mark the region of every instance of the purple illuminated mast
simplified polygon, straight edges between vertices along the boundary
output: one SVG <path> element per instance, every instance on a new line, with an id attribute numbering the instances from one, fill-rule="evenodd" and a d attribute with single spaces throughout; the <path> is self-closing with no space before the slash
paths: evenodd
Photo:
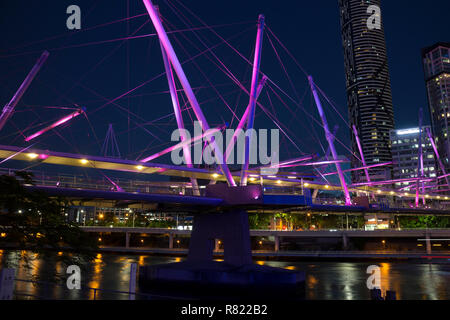
<path id="1" fill-rule="evenodd" d="M 419 113 L 419 136 L 418 143 L 419 141 L 418 148 L 418 164 L 417 177 L 423 177 L 424 175 L 423 158 L 422 137 L 422 108 L 420 108 Z M 415 203 L 417 209 L 419 206 L 419 191 L 420 180 L 417 180 L 416 185 L 416 192 Z M 422 193 L 424 193 L 424 186 L 422 181 Z M 425 202 L 425 198 L 423 198 L 424 203 Z"/>
<path id="2" fill-rule="evenodd" d="M 261 54 L 263 38 L 264 26 L 264 16 L 259 14 L 258 23 L 258 27 L 255 50 L 253 65 L 252 79 L 251 86 L 249 106 L 249 113 L 247 121 L 247 130 L 252 130 L 254 125 L 255 109 L 256 107 L 258 83 L 259 74 L 261 58 Z M 241 172 L 241 179 L 240 184 L 245 187 L 247 184 L 248 173 L 250 153 L 250 148 L 252 137 L 251 131 L 249 131 L 250 134 L 245 136 L 245 149 L 244 160 Z"/>
<path id="3" fill-rule="evenodd" d="M 325 135 L 330 147 L 331 152 L 334 160 L 339 161 L 333 140 L 333 136 L 329 129 L 328 123 L 321 104 L 312 76 L 308 77 L 310 85 L 316 104 L 320 117 L 321 117 L 323 126 L 325 131 Z M 344 175 L 341 168 L 340 163 L 336 162 L 335 164 L 341 184 L 344 192 L 346 205 L 352 205 L 350 194 L 346 184 Z"/>
<path id="4" fill-rule="evenodd" d="M 184 129 L 185 129 L 183 120 L 182 113 L 176 89 L 175 79 L 174 81 L 173 73 L 169 59 L 163 45 L 160 40 L 160 44 L 164 65 L 167 79 L 174 111 L 175 116 L 177 124 L 180 134 L 182 142 L 186 141 L 187 137 Z M 189 145 L 183 145 L 183 155 L 185 159 L 187 167 L 191 168 L 193 167 L 191 157 L 190 149 Z M 200 195 L 197 179 L 191 177 L 191 183 L 194 191 L 194 195 Z"/>
<path id="5" fill-rule="evenodd" d="M 202 111 L 190 84 L 179 61 L 163 26 L 159 18 L 159 15 L 152 3 L 151 0 L 143 0 L 145 6 L 156 30 L 159 38 L 176 73 L 193 110 L 204 131 L 206 131 L 210 129 L 209 125 Z M 229 185 L 232 186 L 237 186 L 230 171 L 226 163 L 224 163 L 224 157 L 222 152 L 218 147 L 213 138 L 210 142 L 215 152 L 215 156 L 220 167 L 226 178 Z"/>
<path id="6" fill-rule="evenodd" d="M 178 149 L 183 148 L 183 152 L 187 147 L 189 150 L 189 146 L 193 143 L 206 137 L 207 137 L 208 141 L 212 135 L 217 132 L 220 132 L 221 128 L 214 128 L 216 129 L 211 129 L 204 133 L 199 136 L 192 138 L 188 140 L 185 140 L 175 145 L 165 149 L 164 150 L 154 154 L 139 161 L 142 162 L 148 162 L 153 160 L 166 154 Z"/>
<path id="7" fill-rule="evenodd" d="M 43 134 L 52 129 L 61 125 L 78 116 L 84 113 L 84 112 L 83 108 L 81 108 L 76 111 L 67 116 L 66 116 L 47 127 L 25 138 L 25 141 L 28 142 L 33 139 Z"/>
<path id="8" fill-rule="evenodd" d="M 0 116 L 0 131 L 4 126 L 5 124 L 12 115 L 17 104 L 20 100 L 39 71 L 49 56 L 49 52 L 44 51 L 41 56 L 36 63 L 19 88 L 16 93 L 8 104 L 3 108 L 3 112 Z"/>
<path id="9" fill-rule="evenodd" d="M 360 141 L 357 129 L 355 125 L 353 125 L 353 130 L 357 144 L 364 170 L 366 177 L 367 182 L 369 182 L 371 181 L 365 159 Z"/>
<path id="10" fill-rule="evenodd" d="M 244 127 L 247 121 L 250 110 L 250 104 L 249 104 L 246 109 L 240 121 L 239 122 L 237 127 L 226 149 L 225 159 L 228 161 L 228 159 L 233 150 L 235 144 L 238 136 Z M 258 98 L 267 80 L 267 76 L 263 76 L 259 83 L 257 90 L 257 98 Z"/>

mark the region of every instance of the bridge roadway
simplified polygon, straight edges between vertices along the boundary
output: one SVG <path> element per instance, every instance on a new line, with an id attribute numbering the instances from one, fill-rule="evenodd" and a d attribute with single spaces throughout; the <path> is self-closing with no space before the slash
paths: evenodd
<path id="1" fill-rule="evenodd" d="M 406 238 L 423 239 L 426 246 L 427 252 L 431 253 L 431 239 L 450 239 L 450 229 L 390 229 L 388 230 L 377 230 L 373 231 L 355 230 L 329 230 L 307 231 L 287 231 L 265 230 L 250 230 L 250 236 L 261 237 L 274 236 L 275 252 L 279 252 L 281 238 L 342 238 L 344 246 L 346 248 L 349 238 Z M 157 234 L 169 236 L 169 249 L 173 249 L 173 244 L 174 236 L 179 235 L 190 235 L 191 231 L 185 230 L 158 228 L 114 227 L 103 227 L 95 226 L 93 227 L 81 227 L 81 229 L 87 232 L 100 233 L 124 233 L 126 241 L 125 249 L 129 247 L 130 234 Z"/>

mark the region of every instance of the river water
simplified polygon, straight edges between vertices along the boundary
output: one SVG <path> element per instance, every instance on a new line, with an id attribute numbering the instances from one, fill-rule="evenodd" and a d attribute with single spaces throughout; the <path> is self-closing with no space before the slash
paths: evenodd
<path id="1" fill-rule="evenodd" d="M 306 272 L 306 299 L 315 300 L 369 300 L 370 296 L 366 283 L 369 276 L 366 272 L 369 265 L 379 265 L 381 272 L 381 288 L 383 293 L 387 290 L 395 291 L 399 300 L 450 300 L 450 264 L 413 263 L 400 261 L 372 262 L 332 262 L 328 261 L 314 262 L 299 259 L 295 262 L 269 261 L 256 261 L 256 263 L 270 266 L 302 271 Z M 142 255 L 132 255 L 98 254 L 95 261 L 88 263 L 81 276 L 83 287 L 97 288 L 118 291 L 129 291 L 130 264 L 147 265 L 182 261 L 185 258 Z M 20 262 L 16 272 L 16 278 L 28 280 L 35 276 L 43 276 L 46 272 L 55 270 L 61 273 L 65 272 L 61 264 L 50 259 L 42 259 L 38 256 L 27 252 L 0 250 L 0 265 L 4 266 L 6 262 Z M 16 291 L 34 296 L 49 297 L 56 299 L 93 299 L 95 290 L 67 290 L 64 279 L 60 285 L 42 285 L 36 286 L 30 283 L 16 281 Z M 128 299 L 128 295 L 123 293 L 96 291 L 95 299 Z M 34 257 L 32 269 L 28 269 L 22 264 L 24 256 Z M 30 299 L 33 297 L 18 294 L 17 299 Z"/>

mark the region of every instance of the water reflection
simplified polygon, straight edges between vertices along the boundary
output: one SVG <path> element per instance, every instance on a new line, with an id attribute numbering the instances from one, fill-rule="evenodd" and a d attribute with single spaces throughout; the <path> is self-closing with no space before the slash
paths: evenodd
<path id="1" fill-rule="evenodd" d="M 375 264 L 380 267 L 382 292 L 389 290 L 396 291 L 397 299 L 414 300 L 420 299 L 441 300 L 450 300 L 450 264 L 435 264 L 403 262 L 384 262 L 380 263 L 366 262 L 312 262 L 302 261 L 294 262 L 268 261 L 258 260 L 256 264 L 295 270 L 306 271 L 306 298 L 313 300 L 341 300 L 370 299 L 370 293 L 366 286 L 366 282 L 369 275 L 366 271 L 368 266 Z M 137 255 L 133 256 L 106 254 L 98 254 L 93 262 L 87 264 L 82 274 L 82 284 L 87 287 L 121 291 L 129 291 L 129 276 L 131 263 L 136 263 L 140 266 L 147 265 L 180 262 L 186 258 Z M 34 276 L 41 276 L 51 271 L 56 271 L 65 275 L 64 265 L 51 260 L 42 259 L 27 252 L 0 250 L 0 265 L 4 266 L 6 262 L 20 262 L 20 266 L 16 272 L 16 277 L 22 279 L 30 279 Z M 29 283 L 21 282 L 16 282 L 16 290 L 37 296 L 48 295 L 57 299 L 94 299 L 94 291 L 66 290 L 65 281 L 46 290 L 41 287 L 36 287 Z M 108 292 L 96 291 L 95 299 L 128 299 L 128 295 Z M 27 269 L 24 265 L 24 259 L 32 257 L 36 258 L 32 261 L 32 269 Z"/>

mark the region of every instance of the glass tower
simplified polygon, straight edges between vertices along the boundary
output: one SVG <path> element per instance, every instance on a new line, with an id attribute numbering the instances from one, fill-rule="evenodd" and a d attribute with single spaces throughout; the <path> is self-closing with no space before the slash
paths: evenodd
<path id="1" fill-rule="evenodd" d="M 342 39 L 344 51 L 345 69 L 347 96 L 347 101 L 351 126 L 356 125 L 367 166 L 381 163 L 392 162 L 390 138 L 390 130 L 394 129 L 394 122 L 392 98 L 383 22 L 380 14 L 376 13 L 378 20 L 382 23 L 376 28 L 368 28 L 368 21 L 374 14 L 370 6 L 380 7 L 381 0 L 339 0 Z M 369 170 L 371 181 L 392 179 L 392 166 L 383 166 Z M 361 167 L 360 154 L 355 137 L 352 131 L 352 167 Z M 352 173 L 352 182 L 366 182 L 364 171 L 360 170 Z"/>
<path id="2" fill-rule="evenodd" d="M 422 50 L 422 54 L 430 114 L 432 123 L 432 130 L 438 150 L 440 156 L 443 164 L 446 168 L 446 172 L 450 174 L 450 132 L 449 128 L 450 124 L 450 43 L 438 43 Z"/>

